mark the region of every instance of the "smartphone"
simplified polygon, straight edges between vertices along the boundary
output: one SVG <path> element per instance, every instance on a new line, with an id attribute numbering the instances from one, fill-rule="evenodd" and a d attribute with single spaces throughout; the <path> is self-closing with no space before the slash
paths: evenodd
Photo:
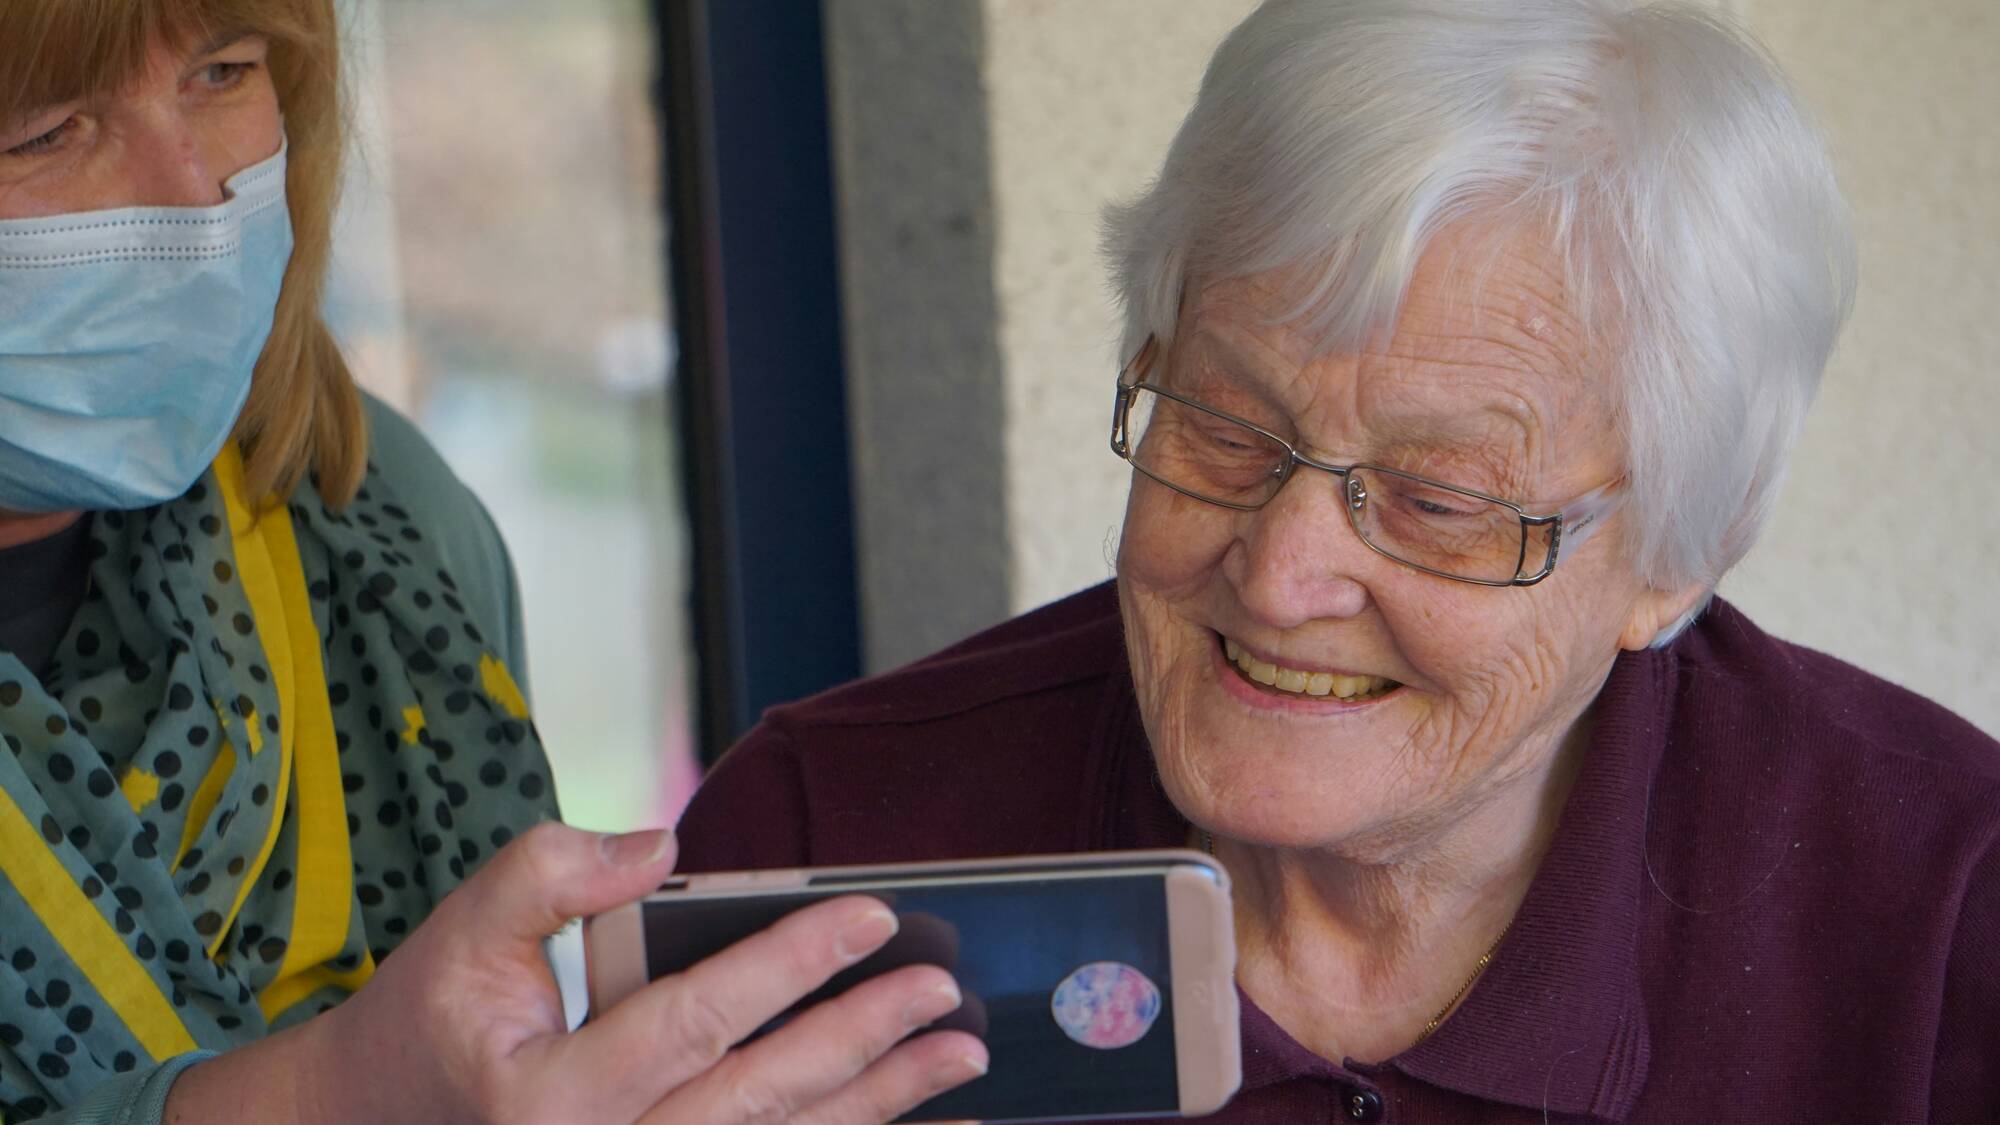
<path id="1" fill-rule="evenodd" d="M 900 931 L 883 949 L 847 969 L 764 1027 L 760 1034 L 864 979 L 912 963 L 935 963 L 953 973 L 966 999 L 961 1009 L 932 1026 L 961 1028 L 982 1036 L 990 1055 L 989 1073 L 923 1104 L 900 1120 L 1039 1121 L 1210 1114 L 1222 1107 L 1241 1083 L 1233 926 L 1227 874 L 1213 858 L 1191 850 L 1157 850 L 890 865 L 709 874 L 675 878 L 644 899 L 587 920 L 584 935 L 590 1009 L 600 1013 L 652 979 L 678 972 L 812 902 L 852 893 L 874 895 L 899 915 Z"/>

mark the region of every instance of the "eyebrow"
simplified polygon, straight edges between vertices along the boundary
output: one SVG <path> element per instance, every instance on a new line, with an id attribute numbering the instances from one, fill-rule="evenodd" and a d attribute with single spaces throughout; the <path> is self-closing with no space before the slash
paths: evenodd
<path id="1" fill-rule="evenodd" d="M 1199 348 L 1212 350 L 1229 371 L 1251 377 L 1261 382 L 1278 374 L 1269 359 L 1255 355 L 1236 340 L 1221 334 L 1206 332 L 1196 332 L 1192 341 Z"/>
<path id="2" fill-rule="evenodd" d="M 191 54 L 189 58 L 199 58 L 214 54 L 260 33 L 246 26 L 238 26 L 225 29 L 212 35 Z"/>
<path id="3" fill-rule="evenodd" d="M 1193 358 L 1192 371 L 1180 373 L 1184 378 L 1205 369 L 1209 375 L 1218 376 L 1233 389 L 1260 401 L 1264 405 L 1283 413 L 1283 407 L 1272 387 L 1281 372 L 1269 359 L 1254 354 L 1236 341 L 1215 333 L 1197 332 L 1188 337 L 1193 353 L 1207 353 L 1205 358 Z M 1153 381 L 1164 382 L 1172 372 L 1162 371 Z"/>
<path id="4" fill-rule="evenodd" d="M 1497 435 L 1518 436 L 1525 440 L 1532 435 L 1530 429 L 1515 412 L 1489 405 L 1449 414 L 1418 414 L 1395 418 L 1377 427 L 1383 434 L 1385 445 L 1394 448 L 1412 448 L 1434 446 L 1440 438 L 1452 443 L 1493 438 Z"/>
<path id="5" fill-rule="evenodd" d="M 1441 455 L 1454 465 L 1475 468 L 1483 461 L 1490 480 L 1443 483 L 1492 491 L 1525 488 L 1527 481 L 1517 479 L 1533 446 L 1535 431 L 1521 413 L 1497 402 L 1481 402 L 1462 410 L 1443 414 L 1419 412 L 1391 416 L 1371 425 L 1373 453 L 1359 454 L 1363 460 L 1392 461 Z M 1220 366 L 1225 377 L 1241 389 L 1277 408 L 1269 384 L 1283 373 L 1273 362 L 1235 339 L 1216 333 L 1193 333 L 1189 338 L 1210 351 L 1210 367 Z M 1310 441 L 1301 448 L 1312 449 Z M 1498 448 L 1499 457 L 1490 456 Z"/>
<path id="6" fill-rule="evenodd" d="M 1529 438 L 1530 427 L 1517 412 L 1495 403 L 1481 403 L 1468 410 L 1442 414 L 1421 413 L 1392 419 L 1380 429 L 1385 447 L 1399 450 L 1436 448 L 1440 439 L 1452 443 L 1468 440 L 1489 439 L 1499 433 Z M 1269 394 L 1265 381 L 1278 375 L 1269 360 L 1254 354 L 1234 340 L 1220 335 L 1204 334 L 1199 338 L 1202 347 L 1212 347 L 1227 371 L 1252 378 L 1256 393 Z"/>
<path id="7" fill-rule="evenodd" d="M 10 133 L 27 127 L 28 122 L 59 107 L 85 101 L 97 91 L 91 89 L 79 89 L 45 102 L 29 105 L 14 105 L 0 112 L 0 133 Z M 264 35 L 264 33 L 246 24 L 228 26 L 210 35 L 185 58 L 191 60 L 204 58 L 226 49 L 246 39 Z"/>

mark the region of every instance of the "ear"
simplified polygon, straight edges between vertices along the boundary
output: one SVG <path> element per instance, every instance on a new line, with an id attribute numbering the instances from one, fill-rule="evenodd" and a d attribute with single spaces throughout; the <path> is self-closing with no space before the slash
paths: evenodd
<path id="1" fill-rule="evenodd" d="M 1674 590 L 1664 590 L 1647 586 L 1635 601 L 1620 637 L 1620 648 L 1630 651 L 1640 651 L 1648 648 L 1661 631 L 1678 620 L 1711 594 L 1712 590 L 1704 585 L 1697 584 Z"/>

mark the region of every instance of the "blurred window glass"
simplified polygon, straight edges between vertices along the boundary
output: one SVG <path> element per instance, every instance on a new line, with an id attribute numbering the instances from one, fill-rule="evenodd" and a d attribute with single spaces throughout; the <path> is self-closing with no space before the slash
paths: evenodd
<path id="1" fill-rule="evenodd" d="M 530 689 L 568 821 L 600 830 L 673 823 L 696 778 L 688 710 L 687 532 L 667 407 L 673 355 L 667 296 L 656 118 L 651 97 L 655 35 L 645 0 L 341 0 L 355 136 L 326 311 L 364 385 L 411 416 L 493 514 L 513 554 L 525 610 Z"/>

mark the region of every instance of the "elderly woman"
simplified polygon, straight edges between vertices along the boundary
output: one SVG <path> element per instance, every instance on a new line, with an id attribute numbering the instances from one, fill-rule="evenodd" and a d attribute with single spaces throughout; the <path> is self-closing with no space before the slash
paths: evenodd
<path id="1" fill-rule="evenodd" d="M 959 1003 L 943 970 L 917 966 L 818 1008 L 743 1051 L 730 1045 L 892 935 L 896 919 L 872 899 L 845 899 L 800 914 L 679 977 L 658 982 L 571 1035 L 540 941 L 571 917 L 625 903 L 657 885 L 673 863 L 667 832 L 602 837 L 556 825 L 548 768 L 518 684 L 520 619 L 504 547 L 480 506 L 406 422 L 358 393 L 318 313 L 342 143 L 335 28 L 330 0 L 7 0 L 0 4 L 0 739 L 0 1117 L 88 1122 L 748 1121 L 785 1106 L 826 1124 L 883 1121 L 983 1069 L 984 1047 L 958 1032 L 897 1041 Z"/>
<path id="2" fill-rule="evenodd" d="M 1134 469 L 1115 580 L 888 675 L 776 711 L 718 767 L 681 826 L 685 867 L 715 868 L 1190 845 L 1212 849 L 1234 877 L 1246 1084 L 1219 1122 L 1983 1120 L 2000 1102 L 2000 757 L 1993 742 L 1937 706 L 1828 657 L 1771 638 L 1711 592 L 1757 536 L 1850 299 L 1851 242 L 1824 148 L 1765 56 L 1697 8 L 1603 0 L 1513 0 L 1509 3 L 1270 0 L 1222 43 L 1153 187 L 1109 216 L 1107 242 L 1127 316 L 1110 443 Z"/>

